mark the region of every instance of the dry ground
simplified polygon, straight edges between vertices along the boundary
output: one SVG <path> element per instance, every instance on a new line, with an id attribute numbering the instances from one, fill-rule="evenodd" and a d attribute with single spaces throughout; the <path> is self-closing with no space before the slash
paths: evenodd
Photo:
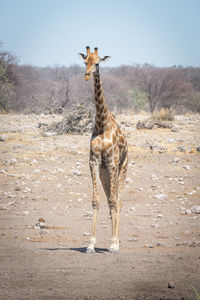
<path id="1" fill-rule="evenodd" d="M 101 190 L 101 201 L 98 218 L 96 254 L 90 255 L 84 253 L 88 242 L 91 223 L 91 182 L 88 164 L 88 155 L 90 134 L 43 137 L 38 128 L 38 122 L 50 123 L 61 118 L 57 116 L 46 116 L 0 115 L 1 133 L 5 135 L 0 143 L 0 299 L 153 299 L 194 299 L 193 286 L 200 293 L 200 214 L 191 213 L 192 206 L 200 205 L 200 185 L 199 180 L 200 154 L 196 149 L 200 144 L 200 115 L 178 116 L 175 122 L 179 129 L 176 133 L 167 129 L 135 130 L 136 121 L 145 117 L 132 114 L 118 116 L 119 122 L 124 121 L 123 126 L 128 139 L 129 149 L 129 165 L 120 224 L 120 254 L 112 254 L 108 252 L 111 228 L 109 213 L 105 197 Z M 34 227 L 40 217 L 45 219 L 45 228 Z M 173 288 L 167 287 L 170 282 Z"/>

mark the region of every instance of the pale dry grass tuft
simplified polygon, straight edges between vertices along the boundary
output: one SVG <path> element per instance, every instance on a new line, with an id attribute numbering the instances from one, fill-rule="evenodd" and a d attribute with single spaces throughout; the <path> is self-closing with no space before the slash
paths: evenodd
<path id="1" fill-rule="evenodd" d="M 152 117 L 154 120 L 165 121 L 173 121 L 174 119 L 174 111 L 169 109 L 162 108 L 160 111 L 155 111 L 152 116 Z"/>

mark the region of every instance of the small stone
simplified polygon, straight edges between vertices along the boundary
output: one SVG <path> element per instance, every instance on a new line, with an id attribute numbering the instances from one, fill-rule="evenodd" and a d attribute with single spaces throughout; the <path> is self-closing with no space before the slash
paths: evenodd
<path id="1" fill-rule="evenodd" d="M 157 244 L 157 246 L 161 246 L 165 247 L 166 246 L 165 243 L 159 241 Z"/>
<path id="2" fill-rule="evenodd" d="M 153 180 L 156 180 L 160 178 L 154 174 L 151 176 L 152 181 Z"/>
<path id="3" fill-rule="evenodd" d="M 179 159 L 180 158 L 175 157 L 174 159 L 173 157 L 172 163 L 178 163 Z"/>
<path id="4" fill-rule="evenodd" d="M 33 165 L 33 164 L 37 164 L 39 162 L 35 159 L 33 159 L 30 164 Z"/>
<path id="5" fill-rule="evenodd" d="M 190 209 L 186 210 L 185 213 L 186 215 L 190 215 L 192 213 Z"/>
<path id="6" fill-rule="evenodd" d="M 172 281 L 168 283 L 168 288 L 173 289 L 175 286 L 173 281 Z"/>
<path id="7" fill-rule="evenodd" d="M 128 238 L 128 242 L 137 242 L 137 239 L 134 237 L 133 237 L 129 239 Z"/>
<path id="8" fill-rule="evenodd" d="M 37 230 L 41 229 L 39 228 L 41 227 L 37 225 L 36 224 L 33 228 Z"/>
<path id="9" fill-rule="evenodd" d="M 131 183 L 133 181 L 129 178 L 126 178 L 125 181 L 127 183 Z"/>
<path id="10" fill-rule="evenodd" d="M 167 143 L 174 143 L 174 139 L 172 138 L 168 138 L 167 141 Z"/>
<path id="11" fill-rule="evenodd" d="M 176 126 L 174 126 L 171 128 L 171 132 L 179 132 L 180 130 L 180 128 Z"/>
<path id="12" fill-rule="evenodd" d="M 153 248 L 155 247 L 151 244 L 147 244 L 143 247 L 148 248 Z"/>
<path id="13" fill-rule="evenodd" d="M 197 152 L 200 152 L 200 147 L 199 145 L 196 149 Z"/>
<path id="14" fill-rule="evenodd" d="M 166 200 L 167 199 L 167 195 L 165 194 L 159 194 L 155 195 L 155 198 L 159 200 Z"/>
<path id="15" fill-rule="evenodd" d="M 130 211 L 135 212 L 135 207 L 131 207 L 130 210 Z"/>
<path id="16" fill-rule="evenodd" d="M 179 146 L 178 149 L 179 151 L 184 152 L 186 151 L 186 149 L 184 145 L 183 146 Z"/>
<path id="17" fill-rule="evenodd" d="M 158 214 L 157 217 L 158 218 L 163 218 L 163 215 L 162 214 Z"/>
<path id="18" fill-rule="evenodd" d="M 23 214 L 25 216 L 29 215 L 29 211 L 24 211 Z"/>
<path id="19" fill-rule="evenodd" d="M 191 209 L 192 213 L 199 214 L 200 214 L 200 206 L 193 206 Z"/>
<path id="20" fill-rule="evenodd" d="M 84 231 L 83 236 L 90 236 L 90 233 L 89 232 L 85 232 Z"/>
<path id="21" fill-rule="evenodd" d="M 188 165 L 186 165 L 182 167 L 186 170 L 190 170 L 190 166 Z"/>
<path id="22" fill-rule="evenodd" d="M 92 211 L 87 211 L 84 213 L 84 217 L 92 217 L 93 213 Z"/>
<path id="23" fill-rule="evenodd" d="M 49 137 L 54 136 L 57 134 L 54 132 L 43 132 L 42 135 L 44 137 Z"/>
<path id="24" fill-rule="evenodd" d="M 159 228 L 159 225 L 157 224 L 151 224 L 151 227 L 154 228 Z"/>
<path id="25" fill-rule="evenodd" d="M 73 170 L 73 172 L 72 170 L 73 174 L 77 176 L 81 176 L 83 174 L 78 170 Z"/>
<path id="26" fill-rule="evenodd" d="M 0 136 L 0 141 L 3 142 L 6 140 L 6 136 L 3 134 L 1 135 Z"/>
<path id="27" fill-rule="evenodd" d="M 196 193 L 196 191 L 194 190 L 190 192 L 186 192 L 186 195 L 192 195 Z"/>

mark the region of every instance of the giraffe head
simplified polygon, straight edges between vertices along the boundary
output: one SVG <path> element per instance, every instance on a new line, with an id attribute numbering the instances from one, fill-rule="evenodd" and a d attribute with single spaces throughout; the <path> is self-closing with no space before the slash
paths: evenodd
<path id="1" fill-rule="evenodd" d="M 98 66 L 100 62 L 105 61 L 111 58 L 109 57 L 111 56 L 105 56 L 101 58 L 98 55 L 98 48 L 94 48 L 94 53 L 90 52 L 90 47 L 87 46 L 86 49 L 87 55 L 80 53 L 79 52 L 79 56 L 83 59 L 84 63 L 86 66 L 86 71 L 84 75 L 85 80 L 89 80 L 91 77 L 92 73 L 97 72 Z"/>

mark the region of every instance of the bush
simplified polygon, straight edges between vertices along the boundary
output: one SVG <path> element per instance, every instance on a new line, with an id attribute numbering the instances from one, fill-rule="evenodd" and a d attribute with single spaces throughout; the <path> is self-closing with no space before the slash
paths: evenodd
<path id="1" fill-rule="evenodd" d="M 174 111 L 169 109 L 162 108 L 160 111 L 157 111 L 153 113 L 152 117 L 154 120 L 165 121 L 173 121 L 174 119 Z"/>

